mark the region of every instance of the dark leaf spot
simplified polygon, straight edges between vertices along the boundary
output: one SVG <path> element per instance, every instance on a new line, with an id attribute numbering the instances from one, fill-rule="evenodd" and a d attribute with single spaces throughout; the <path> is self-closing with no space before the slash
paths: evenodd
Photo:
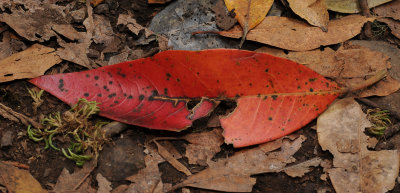
<path id="1" fill-rule="evenodd" d="M 272 100 L 276 100 L 278 96 L 276 95 L 274 95 L 270 96 L 274 99 Z"/>
<path id="2" fill-rule="evenodd" d="M 97 80 L 99 79 L 99 76 L 94 76 L 94 79 Z"/>
<path id="3" fill-rule="evenodd" d="M 140 95 L 139 98 L 139 100 L 142 100 L 146 97 L 144 95 Z"/>
<path id="4" fill-rule="evenodd" d="M 89 97 L 89 93 L 84 93 L 85 98 L 86 97 Z"/>

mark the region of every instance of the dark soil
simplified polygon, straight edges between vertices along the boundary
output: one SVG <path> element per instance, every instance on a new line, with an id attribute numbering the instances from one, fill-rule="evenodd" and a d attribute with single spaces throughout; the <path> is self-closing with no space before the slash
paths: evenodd
<path id="1" fill-rule="evenodd" d="M 44 150 L 44 143 L 37 143 L 31 140 L 27 136 L 27 129 L 25 125 L 11 121 L 0 116 L 0 137 L 4 135 L 8 131 L 12 131 L 12 145 L 0 148 L 0 160 L 5 161 L 13 161 L 28 165 L 30 173 L 41 183 L 44 188 L 50 189 L 50 184 L 55 184 L 63 168 L 67 168 L 70 172 L 77 168 L 73 162 L 65 158 L 60 152 L 50 149 Z M 46 92 L 42 97 L 45 101 L 40 107 L 35 115 L 32 108 L 32 99 L 26 89 L 35 87 L 24 80 L 19 80 L 0 84 L 0 102 L 16 111 L 34 119 L 39 121 L 41 117 L 58 111 L 63 112 L 69 109 L 70 107 Z M 332 185 L 329 180 L 325 181 L 321 180 L 320 176 L 324 173 L 322 167 L 317 167 L 303 177 L 292 178 L 283 173 L 274 173 L 253 176 L 258 180 L 252 192 L 289 192 L 294 193 L 311 192 L 315 192 L 320 188 L 326 187 L 327 192 L 334 192 Z M 146 0 L 137 0 L 133 1 L 127 0 L 105 0 L 108 5 L 119 3 L 119 7 L 114 7 L 110 6 L 109 10 L 101 13 L 110 19 L 112 26 L 116 23 L 118 15 L 129 11 L 133 12 L 136 19 L 142 26 L 148 26 L 151 19 L 157 12 L 163 9 L 167 5 L 148 5 Z M 331 153 L 322 151 L 318 144 L 315 130 L 311 128 L 315 123 L 315 121 L 295 133 L 305 135 L 307 139 L 301 148 L 295 155 L 297 163 L 305 161 L 317 156 L 326 159 L 332 159 Z M 144 139 L 150 136 L 177 136 L 194 131 L 204 129 L 207 119 L 202 122 L 196 123 L 194 127 L 187 130 L 181 133 L 177 133 L 154 131 L 143 128 L 138 128 L 134 126 L 113 138 L 116 142 L 121 136 L 128 137 L 132 137 L 139 146 L 143 147 Z M 166 162 L 159 165 L 160 170 L 162 174 L 162 182 L 167 183 L 176 184 L 185 179 L 185 175 L 179 172 Z M 222 145 L 222 151 L 215 156 L 215 159 L 226 157 L 233 154 L 236 150 L 231 146 L 227 145 Z M 187 159 L 185 158 L 179 160 L 190 169 L 194 174 L 205 168 L 197 165 L 189 165 Z M 127 184 L 126 181 L 117 177 L 105 176 L 115 180 L 112 181 L 114 188 L 122 184 Z M 184 152 L 184 141 L 172 141 L 175 147 L 182 153 Z M 82 68 L 69 62 L 69 67 L 66 72 L 83 70 Z M 114 30 L 132 37 L 134 42 L 136 37 L 127 30 L 114 28 Z M 149 51 L 156 47 L 156 43 L 141 47 L 145 52 Z M 220 105 L 220 112 L 224 112 L 233 106 L 229 105 Z M 189 188 L 193 192 L 215 192 L 193 188 Z M 56 40 L 50 40 L 46 45 L 58 46 Z M 246 47 L 258 47 L 259 45 L 255 43 L 248 42 Z M 138 165 L 133 168 L 129 173 L 134 173 L 142 167 Z M 392 192 L 399 192 L 400 188 L 397 183 L 396 186 Z M 82 29 L 81 24 L 74 24 L 78 30 Z M 94 49 L 102 49 L 101 46 L 94 45 Z M 98 167 L 93 173 L 100 172 Z M 52 68 L 59 69 L 60 64 Z M 105 149 L 112 147 L 109 143 Z M 106 120 L 100 117 L 93 118 Z M 137 136 L 144 137 L 141 139 Z M 130 144 L 133 142 L 126 142 Z"/>

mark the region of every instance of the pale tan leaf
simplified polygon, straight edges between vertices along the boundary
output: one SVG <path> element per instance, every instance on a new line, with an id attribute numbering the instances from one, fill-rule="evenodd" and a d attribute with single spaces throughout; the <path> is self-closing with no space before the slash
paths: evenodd
<path id="1" fill-rule="evenodd" d="M 304 19 L 310 24 L 314 26 L 321 27 L 322 31 L 327 31 L 328 24 L 329 20 L 329 15 L 325 2 L 325 0 L 305 0 L 301 1 L 297 0 L 288 0 L 289 5 L 293 12 L 295 13 Z"/>
<path id="2" fill-rule="evenodd" d="M 99 172 L 96 176 L 97 183 L 99 188 L 98 189 L 96 193 L 110 193 L 112 189 L 111 186 L 111 182 L 110 182 L 104 177 L 103 177 Z"/>
<path id="3" fill-rule="evenodd" d="M 166 149 L 156 141 L 153 142 L 157 145 L 158 151 L 158 153 L 169 163 L 176 169 L 181 172 L 188 176 L 192 175 L 190 171 L 181 163 L 176 159 L 175 159 L 171 153 L 169 153 L 167 149 Z"/>
<path id="4" fill-rule="evenodd" d="M 304 65 L 312 69 L 323 76 L 333 79 L 343 87 L 350 87 L 355 85 L 361 83 L 381 70 L 389 69 L 391 67 L 388 56 L 378 51 L 373 51 L 367 48 L 360 46 L 342 46 L 336 52 L 330 48 L 325 48 L 323 51 L 319 50 L 315 50 L 300 52 L 290 52 L 286 54 L 281 50 L 263 47 L 256 51 L 272 54 L 272 55 L 289 59 Z M 378 96 L 385 96 L 397 91 L 400 87 L 400 82 L 388 76 L 387 78 L 368 88 L 356 93 L 357 96 L 362 97 L 377 95 Z"/>
<path id="5" fill-rule="evenodd" d="M 17 79 L 28 78 L 33 78 L 44 74 L 46 70 L 62 61 L 61 60 L 60 57 L 56 54 L 54 49 L 37 44 L 36 44 L 21 52 L 16 53 L 0 61 L 0 82 L 4 82 L 13 80 Z"/>
<path id="6" fill-rule="evenodd" d="M 9 164 L 0 161 L 0 185 L 5 186 L 8 191 L 8 192 L 25 193 L 45 193 L 49 191 L 47 191 L 41 187 L 40 183 L 26 170 L 20 169 Z"/>
<path id="7" fill-rule="evenodd" d="M 144 30 L 145 36 L 146 38 L 154 34 L 152 31 L 147 28 L 144 27 L 137 23 L 135 19 L 131 16 L 127 14 L 120 14 L 118 18 L 117 25 L 121 25 L 120 24 L 127 26 L 129 30 L 135 34 L 135 35 L 139 35 L 139 32 L 143 30 Z"/>
<path id="8" fill-rule="evenodd" d="M 126 180 L 133 182 L 128 188 L 125 192 L 129 192 L 148 193 L 153 193 L 155 189 L 160 186 L 162 187 L 163 185 L 161 181 L 161 175 L 159 172 L 158 164 L 158 160 L 153 159 L 153 157 L 149 155 L 148 154 L 145 158 L 146 168 L 142 169 L 136 174 L 129 177 Z"/>
<path id="9" fill-rule="evenodd" d="M 57 182 L 55 186 L 54 187 L 54 191 L 57 192 L 72 192 L 93 193 L 97 191 L 94 188 L 90 186 L 89 181 L 88 175 L 92 172 L 95 167 L 95 160 L 86 163 L 83 167 L 84 168 L 79 168 L 71 174 L 68 170 L 64 168 L 61 173 L 57 180 Z"/>
<path id="10" fill-rule="evenodd" d="M 328 170 L 329 176 L 335 189 L 338 193 L 347 192 L 385 192 L 393 188 L 399 171 L 399 155 L 396 150 L 374 151 L 369 151 L 367 148 L 370 144 L 368 136 L 364 134 L 365 128 L 372 126 L 366 117 L 358 103 L 351 98 L 346 98 L 336 102 L 327 109 L 317 120 L 317 126 L 318 140 L 323 150 L 328 150 L 334 155 L 333 164 L 333 168 Z"/>
<path id="11" fill-rule="evenodd" d="M 312 50 L 321 46 L 322 45 L 329 45 L 343 42 L 357 35 L 360 31 L 365 22 L 375 20 L 372 18 L 368 18 L 358 15 L 351 15 L 341 18 L 342 19 L 331 20 L 328 25 L 328 32 L 324 32 L 318 27 L 309 26 L 307 23 L 294 19 L 283 17 L 270 16 L 265 18 L 262 23 L 261 23 L 247 34 L 247 39 L 289 50 L 300 51 Z M 241 28 L 236 27 L 228 31 L 217 32 L 222 36 L 234 38 L 240 38 L 242 34 Z"/>
<path id="12" fill-rule="evenodd" d="M 360 10 L 358 0 L 325 0 L 328 8 L 330 10 L 343 13 L 358 13 L 362 10 Z M 387 2 L 389 2 L 392 0 L 367 0 L 368 6 L 370 8 L 383 4 Z"/>
<path id="13" fill-rule="evenodd" d="M 377 7 L 373 9 L 374 13 L 379 16 L 384 17 L 390 17 L 397 20 L 400 20 L 400 1 L 396 0 L 391 2 Z"/>
<path id="14" fill-rule="evenodd" d="M 300 136 L 292 140 L 284 137 L 277 140 L 266 143 L 254 148 L 237 152 L 231 157 L 219 160 L 206 169 L 189 177 L 181 183 L 173 187 L 174 189 L 187 186 L 227 192 L 250 192 L 256 181 L 256 178 L 249 177 L 252 175 L 273 172 L 279 172 L 283 170 L 287 164 L 295 161 L 294 154 L 300 149 L 302 142 L 306 139 L 304 136 Z M 278 145 L 282 145 L 280 151 L 272 152 L 268 152 L 276 147 L 273 143 L 278 143 Z"/>
<path id="15" fill-rule="evenodd" d="M 321 164 L 322 161 L 321 158 L 317 157 L 312 159 L 311 159 L 301 163 L 288 167 L 286 167 L 283 171 L 288 175 L 292 177 L 301 177 L 305 175 L 307 173 L 311 171 L 311 167 L 316 167 Z"/>

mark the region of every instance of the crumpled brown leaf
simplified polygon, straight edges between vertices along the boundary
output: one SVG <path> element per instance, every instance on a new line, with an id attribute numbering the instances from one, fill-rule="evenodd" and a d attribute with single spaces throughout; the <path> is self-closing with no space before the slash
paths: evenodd
<path id="1" fill-rule="evenodd" d="M 64 168 L 61 173 L 57 180 L 57 182 L 55 186 L 54 187 L 54 191 L 57 192 L 78 192 L 93 193 L 97 191 L 90 185 L 90 178 L 87 178 L 90 173 L 92 172 L 95 167 L 95 161 L 93 158 L 93 160 L 87 163 L 82 167 L 84 168 L 79 168 L 76 170 L 71 174 L 68 170 Z"/>
<path id="2" fill-rule="evenodd" d="M 60 57 L 56 53 L 54 49 L 39 44 L 35 44 L 27 49 L 21 52 L 16 53 L 0 61 L 0 82 L 4 82 L 13 80 L 17 79 L 28 78 L 33 78 L 44 74 L 46 70 L 56 64 L 60 63 L 61 61 Z"/>
<path id="3" fill-rule="evenodd" d="M 265 18 L 261 23 L 247 34 L 247 39 L 289 50 L 298 51 L 302 51 L 311 50 L 319 47 L 322 45 L 329 45 L 343 42 L 357 35 L 360 31 L 365 22 L 374 20 L 374 18 L 369 18 L 358 15 L 350 15 L 342 18 L 330 21 L 328 25 L 328 32 L 323 32 L 319 27 L 310 26 L 306 23 L 295 19 L 283 17 L 270 16 Z M 241 29 L 236 26 L 231 30 L 227 31 L 217 32 L 219 34 L 226 37 L 236 38 L 240 38 L 242 33 Z"/>
<path id="4" fill-rule="evenodd" d="M 381 70 L 387 69 L 391 67 L 388 56 L 383 53 L 377 51 L 373 51 L 367 48 L 360 46 L 344 46 L 335 51 L 330 48 L 325 48 L 322 52 L 320 49 L 302 52 L 290 52 L 286 54 L 281 50 L 264 47 L 256 50 L 260 52 L 265 52 L 280 57 L 286 58 L 295 61 L 312 69 L 323 76 L 333 79 L 344 87 L 350 87 L 366 80 L 367 78 L 372 76 Z M 360 97 L 365 97 L 374 95 L 381 96 L 385 96 L 397 91 L 400 87 L 400 82 L 388 76 L 387 78 L 368 88 L 356 94 Z"/>
<path id="5" fill-rule="evenodd" d="M 391 2 L 377 7 L 373 9 L 374 13 L 379 16 L 384 17 L 390 17 L 397 20 L 400 20 L 400 13 L 399 15 L 400 9 L 400 1 L 396 0 Z"/>
<path id="6" fill-rule="evenodd" d="M 21 36 L 31 41 L 39 41 L 41 42 L 49 40 L 52 36 L 56 36 L 58 33 L 62 35 L 71 40 L 76 40 L 76 38 L 79 38 L 79 33 L 70 25 L 68 20 L 67 20 L 63 11 L 63 7 L 48 3 L 33 3 L 29 4 L 29 0 L 28 2 L 15 2 L 15 4 L 11 4 L 7 7 L 10 8 L 11 13 L 4 12 L 0 14 L 0 21 L 6 23 L 13 29 Z M 23 4 L 29 10 L 20 9 L 18 8 L 18 4 Z"/>
<path id="7" fill-rule="evenodd" d="M 104 177 L 99 173 L 96 176 L 97 183 L 98 185 L 98 189 L 96 193 L 110 193 L 112 189 L 111 184 L 111 182 L 110 182 Z"/>
<path id="8" fill-rule="evenodd" d="M 348 192 L 361 192 L 372 193 L 385 192 L 393 188 L 399 171 L 399 155 L 397 150 L 370 151 L 366 148 L 376 145 L 377 140 L 373 140 L 364 134 L 365 128 L 372 126 L 366 117 L 358 103 L 351 98 L 345 98 L 334 103 L 317 119 L 317 128 L 318 140 L 323 150 L 328 150 L 334 155 L 333 164 L 333 168 L 328 170 L 329 176 L 337 193 Z"/>
<path id="9" fill-rule="evenodd" d="M 6 163 L 0 161 L 0 185 L 5 186 L 8 191 L 8 192 L 35 193 L 45 193 L 49 191 L 43 189 L 40 184 L 27 170 L 19 169 L 18 168 Z"/>
<path id="10" fill-rule="evenodd" d="M 129 30 L 135 34 L 135 35 L 139 35 L 140 31 L 144 30 L 145 37 L 148 38 L 149 36 L 154 34 L 152 31 L 147 28 L 144 27 L 137 23 L 135 19 L 131 16 L 127 14 L 120 14 L 118 18 L 117 25 L 121 25 L 120 24 L 127 26 Z"/>
<path id="11" fill-rule="evenodd" d="M 305 175 L 307 173 L 311 171 L 311 168 L 309 167 L 316 167 L 320 165 L 322 161 L 321 158 L 317 157 L 292 166 L 286 167 L 283 171 L 288 175 L 292 177 L 301 177 Z"/>
<path id="12" fill-rule="evenodd" d="M 296 138 L 293 135 L 270 142 L 266 143 L 254 148 L 237 152 L 231 157 L 219 160 L 206 169 L 189 177 L 181 183 L 173 187 L 173 189 L 187 186 L 227 192 L 251 192 L 252 188 L 256 181 L 256 178 L 249 177 L 252 175 L 271 172 L 279 172 L 283 170 L 287 164 L 295 161 L 294 154 L 300 149 L 302 142 L 306 139 L 303 135 Z M 269 152 L 280 148 L 280 151 Z"/>
<path id="13" fill-rule="evenodd" d="M 321 27 L 321 28 L 325 32 L 329 30 L 327 29 L 329 20 L 329 15 L 325 2 L 325 0 L 306 0 L 302 1 L 296 0 L 288 0 L 289 5 L 293 12 L 294 12 L 298 15 L 303 18 L 310 24 L 314 26 Z"/>

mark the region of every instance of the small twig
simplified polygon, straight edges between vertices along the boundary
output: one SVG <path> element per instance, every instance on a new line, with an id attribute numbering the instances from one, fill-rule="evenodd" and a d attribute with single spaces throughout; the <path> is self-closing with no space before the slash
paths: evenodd
<path id="1" fill-rule="evenodd" d="M 13 161 L 2 161 L 3 163 L 12 165 L 18 168 L 20 168 L 24 169 L 29 170 L 29 166 L 25 164 L 20 163 Z"/>
<path id="2" fill-rule="evenodd" d="M 387 76 L 387 70 L 382 70 L 380 71 L 372 77 L 354 86 L 346 88 L 343 88 L 338 92 L 342 94 L 348 94 L 346 93 L 357 91 L 365 88 L 374 84 L 378 82 Z"/>
<path id="3" fill-rule="evenodd" d="M 359 6 L 361 10 L 362 15 L 363 15 L 367 17 L 371 17 L 373 15 L 371 15 L 367 0 L 358 0 Z M 365 25 L 364 30 L 364 35 L 369 39 L 371 39 L 373 36 L 371 24 L 371 22 L 367 22 Z"/>
<path id="4" fill-rule="evenodd" d="M 30 126 L 28 125 L 31 124 L 35 127 L 37 128 L 41 128 L 41 124 L 38 123 L 32 119 L 20 113 L 16 112 L 10 108 L 5 105 L 1 103 L 0 104 L 0 111 L 1 115 L 6 117 L 13 121 L 18 122 L 20 122 L 26 126 Z M 16 119 L 12 119 L 13 116 Z M 16 121 L 17 120 L 19 121 Z"/>

